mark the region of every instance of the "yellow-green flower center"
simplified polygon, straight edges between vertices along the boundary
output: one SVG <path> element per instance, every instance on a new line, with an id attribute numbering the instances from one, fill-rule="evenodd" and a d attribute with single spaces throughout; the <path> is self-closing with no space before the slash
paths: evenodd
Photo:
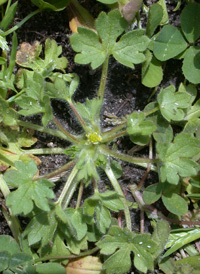
<path id="1" fill-rule="evenodd" d="M 87 134 L 86 135 L 86 136 L 90 142 L 90 143 L 94 144 L 98 144 L 102 139 L 102 138 L 99 134 L 99 132 L 91 132 Z"/>

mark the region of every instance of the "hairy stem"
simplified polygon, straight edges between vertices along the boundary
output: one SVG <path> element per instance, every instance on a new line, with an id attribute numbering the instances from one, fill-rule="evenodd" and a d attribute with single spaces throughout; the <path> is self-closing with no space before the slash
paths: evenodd
<path id="1" fill-rule="evenodd" d="M 103 64 L 102 69 L 101 79 L 99 89 L 97 95 L 98 97 L 103 99 L 106 85 L 107 76 L 108 70 L 109 56 L 108 54 Z"/>
<path id="2" fill-rule="evenodd" d="M 52 172 L 45 175 L 39 177 L 39 178 L 50 179 L 54 178 L 54 177 L 58 176 L 62 177 L 67 171 L 75 165 L 75 161 L 71 161 L 69 162 L 58 169 Z M 36 180 L 38 179 L 37 177 Z"/>
<path id="3" fill-rule="evenodd" d="M 17 121 L 19 122 L 17 122 L 19 126 L 23 126 L 23 127 L 32 129 L 36 130 L 40 132 L 46 133 L 56 137 L 59 137 L 60 138 L 71 142 L 71 139 L 68 138 L 68 136 L 59 130 L 52 129 L 43 127 L 44 126 L 37 125 L 32 123 L 19 120 Z"/>
<path id="4" fill-rule="evenodd" d="M 132 230 L 131 221 L 130 212 L 128 207 L 127 202 L 125 198 L 122 190 L 110 166 L 109 166 L 105 168 L 105 172 L 107 175 L 109 179 L 112 184 L 113 187 L 117 193 L 121 196 L 122 196 L 121 201 L 123 202 L 124 206 L 124 212 L 126 221 L 126 225 L 127 227 L 130 231 Z"/>
<path id="5" fill-rule="evenodd" d="M 77 144 L 81 142 L 74 136 L 67 131 L 55 117 L 51 120 L 56 124 L 56 125 L 62 133 L 63 133 L 67 136 L 68 140 L 70 140 L 72 142 Z"/>
<path id="6" fill-rule="evenodd" d="M 103 145 L 100 148 L 101 152 L 104 154 L 106 154 L 118 159 L 141 166 L 147 168 L 149 162 L 150 163 L 156 163 L 159 161 L 156 159 L 154 160 L 146 158 L 133 157 L 129 155 L 121 154 L 123 153 L 116 152 L 108 148 L 107 146 Z M 151 165 L 151 170 L 156 171 L 157 173 L 157 168 L 155 166 Z"/>
<path id="7" fill-rule="evenodd" d="M 87 127 L 84 121 L 80 115 L 79 114 L 73 102 L 72 101 L 68 101 L 69 104 L 76 117 L 84 130 L 87 132 Z"/>
<path id="8" fill-rule="evenodd" d="M 113 141 L 118 138 L 121 137 L 125 136 L 126 134 L 127 136 L 127 132 L 125 131 L 120 131 L 122 132 L 114 133 L 113 135 L 106 137 L 108 138 L 103 138 L 102 143 L 105 143 Z"/>
<path id="9" fill-rule="evenodd" d="M 28 15 L 20 22 L 16 25 L 7 31 L 3 33 L 2 32 L 2 36 L 6 36 L 12 33 L 18 29 L 32 17 L 40 12 L 40 9 L 38 9 L 34 11 Z"/>

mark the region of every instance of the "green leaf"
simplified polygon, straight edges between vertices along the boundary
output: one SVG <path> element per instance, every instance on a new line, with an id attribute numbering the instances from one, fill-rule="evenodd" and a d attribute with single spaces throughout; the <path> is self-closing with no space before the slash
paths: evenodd
<path id="1" fill-rule="evenodd" d="M 170 248 L 165 253 L 162 257 L 166 257 L 170 255 L 179 249 L 184 247 L 185 245 L 194 241 L 200 238 L 200 229 L 198 228 L 193 228 L 188 231 L 183 232 L 185 231 L 180 232 L 175 230 L 171 231 L 166 246 L 166 248 Z"/>
<path id="2" fill-rule="evenodd" d="M 117 180 L 118 179 L 122 176 L 122 167 L 121 166 L 117 161 L 113 160 L 112 160 L 110 165 L 113 172 Z"/>
<path id="3" fill-rule="evenodd" d="M 151 37 L 154 33 L 154 32 L 159 25 L 162 19 L 163 15 L 163 10 L 160 4 L 156 3 L 157 4 L 153 4 L 149 7 L 148 16 L 147 22 L 146 31 L 147 36 Z"/>
<path id="4" fill-rule="evenodd" d="M 5 31 L 13 21 L 16 11 L 16 10 L 18 3 L 19 2 L 16 2 L 10 6 L 6 12 L 6 14 L 4 15 L 2 20 L 0 24 L 0 28 L 4 30 Z"/>
<path id="5" fill-rule="evenodd" d="M 159 0 L 157 3 L 161 6 L 163 10 L 163 14 L 162 19 L 160 23 L 160 25 L 164 25 L 169 23 L 168 9 L 166 5 L 166 1 L 164 0 Z"/>
<path id="6" fill-rule="evenodd" d="M 185 126 L 184 130 L 183 132 L 185 133 L 194 134 L 195 137 L 199 140 L 200 140 L 200 119 L 196 119 L 194 120 L 189 120 Z"/>
<path id="7" fill-rule="evenodd" d="M 97 1 L 105 4 L 110 4 L 108 5 L 113 4 L 119 1 L 117 0 L 97 0 Z"/>
<path id="8" fill-rule="evenodd" d="M 44 0 L 46 1 L 42 0 L 32 0 L 30 1 L 42 10 L 47 10 L 60 11 L 66 8 L 70 2 L 70 0 Z"/>
<path id="9" fill-rule="evenodd" d="M 143 30 L 137 30 L 129 32 L 122 36 L 116 44 L 116 39 L 123 33 L 127 26 L 127 22 L 122 18 L 120 13 L 116 9 L 107 14 L 102 11 L 96 21 L 96 25 L 97 35 L 94 31 L 84 28 L 78 28 L 78 33 L 73 34 L 70 39 L 72 47 L 76 52 L 80 52 L 75 57 L 75 62 L 82 64 L 87 64 L 91 63 L 92 68 L 94 69 L 102 65 L 106 58 L 112 54 L 116 60 L 125 65 L 132 68 L 134 67 L 133 63 L 137 64 L 143 62 L 145 58 L 144 54 L 140 53 L 146 49 L 149 43 L 149 39 L 145 36 Z"/>
<path id="10" fill-rule="evenodd" d="M 31 262 L 32 260 L 32 256 L 29 255 L 24 253 L 16 253 L 18 254 L 14 254 L 11 258 L 9 264 L 10 267 L 13 268 L 20 266 L 28 262 Z"/>
<path id="11" fill-rule="evenodd" d="M 151 235 L 147 234 L 138 234 L 131 232 L 127 229 L 123 229 L 113 225 L 110 229 L 108 234 L 101 240 L 96 245 L 101 249 L 101 253 L 107 255 L 112 255 L 103 263 L 103 269 L 109 274 L 122 274 L 128 272 L 131 266 L 131 262 L 130 253 L 134 252 L 134 265 L 138 270 L 146 273 L 147 270 L 154 270 L 153 259 L 152 255 L 155 251 L 156 247 L 156 243 L 151 240 Z"/>
<path id="12" fill-rule="evenodd" d="M 17 187 L 17 190 L 12 191 L 8 196 L 6 200 L 6 204 L 11 207 L 13 214 L 17 214 L 24 213 L 25 215 L 29 213 L 33 210 L 34 204 L 39 208 L 45 211 L 49 211 L 50 210 L 47 198 L 54 199 L 54 192 L 49 188 L 55 185 L 49 181 L 44 179 L 34 180 L 32 179 L 37 172 L 37 168 L 36 164 L 31 160 L 27 165 L 20 161 L 15 163 L 16 170 L 11 170 L 7 172 L 4 178 L 8 184 L 12 186 Z"/>
<path id="13" fill-rule="evenodd" d="M 157 248 L 154 253 L 154 258 L 157 258 L 163 251 L 164 250 L 170 234 L 170 227 L 168 223 L 168 222 L 161 220 L 157 222 L 156 227 L 154 230 L 152 237 L 152 240 L 156 242 L 157 244 Z"/>
<path id="14" fill-rule="evenodd" d="M 53 63 L 56 69 L 61 70 L 62 70 L 67 67 L 67 63 L 68 63 L 67 59 L 64 57 L 59 57 L 62 53 L 62 46 L 58 46 L 55 40 L 48 38 L 47 38 L 45 42 L 45 56 L 44 63 L 46 67 L 50 65 L 49 64 Z M 65 3 L 66 5 L 66 0 L 65 1 L 63 0 Z M 57 3 L 60 1 L 56 1 Z"/>
<path id="15" fill-rule="evenodd" d="M 48 77 L 52 75 L 52 71 L 55 69 L 65 72 L 64 69 L 67 65 L 67 59 L 64 57 L 58 57 L 61 55 L 62 51 L 62 47 L 57 45 L 56 41 L 52 39 L 47 38 L 45 42 L 45 57 L 43 61 L 43 59 L 39 57 L 41 53 L 42 49 L 42 45 L 37 41 L 32 45 L 28 43 L 22 43 L 19 51 L 17 51 L 16 62 L 19 65 L 23 67 L 31 69 L 38 73 L 42 74 L 44 77 Z"/>
<path id="16" fill-rule="evenodd" d="M 123 19 L 118 10 L 113 10 L 107 16 L 105 12 L 101 12 L 96 21 L 96 28 L 98 35 L 93 31 L 85 28 L 78 28 L 78 33 L 73 34 L 70 38 L 71 45 L 73 49 L 77 52 L 82 52 L 75 56 L 75 62 L 82 64 L 87 64 L 91 63 L 92 68 L 94 69 L 101 65 L 105 60 L 108 53 L 109 56 L 117 38 L 117 37 L 121 35 L 127 26 L 127 22 Z"/>
<path id="17" fill-rule="evenodd" d="M 83 207 L 83 211 L 85 215 L 90 216 L 94 216 L 97 226 L 98 230 L 102 233 L 105 233 L 107 228 L 110 226 L 111 222 L 111 216 L 109 210 L 111 210 L 115 212 L 117 212 L 120 210 L 124 209 L 124 205 L 121 200 L 119 196 L 116 192 L 112 191 L 108 191 L 104 193 L 97 193 L 85 200 Z"/>
<path id="18" fill-rule="evenodd" d="M 43 125 L 46 126 L 51 120 L 53 116 L 50 102 L 50 98 L 45 93 L 45 83 L 43 78 L 39 73 L 35 72 L 33 74 L 33 79 L 27 79 L 26 84 L 26 88 L 23 90 L 27 93 L 25 95 L 25 93 L 20 96 L 15 100 L 18 105 L 23 109 L 19 110 L 19 114 L 21 114 L 27 116 L 39 113 L 44 113 L 42 120 Z"/>
<path id="19" fill-rule="evenodd" d="M 66 270 L 65 269 L 61 264 L 57 263 L 54 263 L 50 262 L 48 263 L 44 263 L 36 265 L 36 271 L 41 274 L 66 274 Z"/>
<path id="20" fill-rule="evenodd" d="M 158 143 L 157 146 L 158 156 L 162 163 L 160 170 L 161 174 L 161 181 L 163 182 L 167 181 L 172 184 L 178 184 L 179 180 L 179 176 L 184 177 L 192 176 L 196 175 L 197 171 L 198 165 L 192 158 L 199 153 L 199 141 L 195 138 L 189 134 L 181 133 L 174 138 L 174 143 L 164 144 Z"/>
<path id="21" fill-rule="evenodd" d="M 6 235 L 0 235 L 0 252 L 3 251 L 7 251 L 10 255 L 14 255 L 15 253 L 19 253 L 20 251 L 20 249 L 15 239 L 10 236 Z"/>
<path id="22" fill-rule="evenodd" d="M 17 120 L 18 116 L 17 112 L 13 109 L 9 107 L 9 105 L 7 101 L 0 97 L 0 122 L 2 122 L 6 125 L 10 126 L 15 125 L 17 124 Z"/>
<path id="23" fill-rule="evenodd" d="M 4 31 L 0 30 L 0 47 L 3 51 L 4 50 L 8 51 L 9 49 L 7 42 L 4 36 L 2 36 L 3 32 Z"/>
<path id="24" fill-rule="evenodd" d="M 153 113 L 147 117 L 147 120 L 149 120 L 153 122 L 156 127 L 156 129 L 153 133 L 153 136 L 157 143 L 169 143 L 172 141 L 173 137 L 173 131 L 171 126 L 163 117 L 160 112 L 155 112 Z M 158 104 L 155 102 L 151 102 L 153 103 L 150 103 L 145 107 L 144 112 L 147 113 L 158 107 Z"/>
<path id="25" fill-rule="evenodd" d="M 84 213 L 86 215 L 91 216 L 95 215 L 94 216 L 96 220 L 97 227 L 100 232 L 105 234 L 106 233 L 106 229 L 110 226 L 111 222 L 111 216 L 109 211 L 103 204 L 99 197 L 96 197 L 94 194 L 93 196 L 85 200 L 83 207 Z"/>
<path id="26" fill-rule="evenodd" d="M 60 230 L 56 231 L 53 238 L 53 242 L 50 243 L 54 245 L 46 245 L 41 248 L 41 253 L 40 251 L 41 257 L 51 257 L 62 256 L 66 256 L 71 254 L 69 249 L 68 248 L 65 243 L 64 235 L 63 235 Z M 66 260 L 62 261 L 63 264 L 67 264 L 68 260 L 67 258 Z"/>
<path id="27" fill-rule="evenodd" d="M 67 222 L 65 222 L 67 226 L 70 222 L 70 227 L 73 227 L 73 229 L 71 229 L 73 234 L 72 237 L 79 241 L 84 238 L 87 232 L 87 226 L 84 221 L 83 216 L 82 209 L 80 208 L 78 209 L 68 208 L 63 212 L 65 213 Z"/>
<path id="28" fill-rule="evenodd" d="M 102 100 L 97 98 L 91 99 L 93 100 L 86 99 L 86 103 L 84 104 L 78 102 L 76 105 L 78 111 L 80 115 L 90 126 L 93 125 L 94 129 L 98 128 L 99 126 L 99 116 L 102 105 Z M 89 122 L 91 123 L 88 123 Z"/>
<path id="29" fill-rule="evenodd" d="M 172 84 L 170 86 L 164 89 L 162 89 L 157 98 L 159 105 L 161 113 L 166 120 L 170 122 L 171 120 L 178 121 L 182 120 L 184 118 L 185 114 L 183 110 L 184 109 L 185 109 L 190 105 L 191 97 L 189 94 L 182 92 L 175 92 L 175 88 Z"/>
<path id="30" fill-rule="evenodd" d="M 10 259 L 11 256 L 9 252 L 5 251 L 0 251 L 0 271 L 2 271 L 8 268 Z"/>
<path id="31" fill-rule="evenodd" d="M 200 15 L 200 4 L 195 2 L 193 3 L 189 3 L 183 10 L 180 17 L 181 21 L 181 25 L 182 31 L 188 41 L 188 42 L 193 43 L 200 37 L 200 23 L 199 19 Z"/>
<path id="32" fill-rule="evenodd" d="M 151 204 L 155 202 L 159 199 L 160 199 L 162 192 L 162 184 L 160 184 L 156 183 L 151 185 L 146 188 L 145 189 L 143 193 L 143 199 L 146 205 L 147 204 Z"/>
<path id="33" fill-rule="evenodd" d="M 162 196 L 162 199 L 163 203 L 168 210 L 172 213 L 176 215 L 181 216 L 186 214 L 188 210 L 188 206 L 186 200 L 185 200 L 179 195 L 175 193 L 170 193 L 165 190 Z"/>
<path id="34" fill-rule="evenodd" d="M 24 154 L 22 148 L 29 147 L 33 145 L 37 140 L 38 139 L 32 137 L 33 133 L 33 131 L 27 131 L 26 129 L 22 129 L 20 132 L 18 127 L 12 127 L 8 127 L 1 125 L 0 128 L 1 133 L 0 134 L 0 140 L 6 147 L 1 146 L 0 149 L 0 155 L 9 161 L 7 162 L 2 159 L 0 161 L 0 165 L 7 166 L 13 166 L 13 163 L 20 160 L 24 162 L 29 162 L 29 161 L 34 159 L 35 162 L 38 163 L 40 162 L 39 159 L 31 154 Z"/>
<path id="35" fill-rule="evenodd" d="M 154 48 L 153 52 L 154 52 L 156 58 L 161 61 L 165 61 L 176 56 L 182 52 L 187 48 L 187 43 L 181 33 L 176 27 L 169 25 L 163 27 L 155 41 Z"/>
<path id="36" fill-rule="evenodd" d="M 187 80 L 194 84 L 196 84 L 200 83 L 200 47 L 194 46 L 195 47 L 190 47 L 186 52 L 184 57 L 182 69 L 184 75 Z"/>
<path id="37" fill-rule="evenodd" d="M 163 78 L 162 63 L 155 58 L 150 52 L 151 51 L 146 51 L 145 55 L 146 59 L 146 60 L 142 65 L 142 84 L 150 88 L 155 87 L 159 85 Z"/>
<path id="38" fill-rule="evenodd" d="M 149 135 L 153 133 L 153 132 L 156 128 L 152 121 L 149 121 L 145 120 L 145 114 L 142 112 L 139 113 L 135 111 L 130 115 L 128 116 L 127 123 L 127 133 L 130 135 L 140 134 L 143 135 Z"/>
<path id="39" fill-rule="evenodd" d="M 200 269 L 200 265 L 199 260 L 200 260 L 200 256 L 199 255 L 197 256 L 193 256 L 187 257 L 183 259 L 176 261 L 175 260 L 175 264 L 178 270 L 181 269 L 181 270 L 185 271 L 189 271 L 186 273 L 199 274 Z M 180 268 L 179 267 L 180 265 Z"/>
<path id="40" fill-rule="evenodd" d="M 114 58 L 122 64 L 128 67 L 133 68 L 135 68 L 133 64 L 137 64 L 141 63 L 145 61 L 145 56 L 142 52 L 146 50 L 150 41 L 147 36 L 144 35 L 144 30 L 139 29 L 141 30 L 136 30 L 129 32 L 128 32 L 121 37 L 119 41 L 114 46 L 112 52 Z"/>
<path id="41" fill-rule="evenodd" d="M 54 210 L 49 211 L 51 212 L 42 212 L 36 213 L 36 214 L 31 220 L 24 232 L 24 236 L 28 235 L 28 240 L 29 246 L 31 246 L 41 241 L 41 246 L 45 246 L 48 243 L 53 242 L 53 238 L 57 227 L 57 221 L 56 219 Z"/>

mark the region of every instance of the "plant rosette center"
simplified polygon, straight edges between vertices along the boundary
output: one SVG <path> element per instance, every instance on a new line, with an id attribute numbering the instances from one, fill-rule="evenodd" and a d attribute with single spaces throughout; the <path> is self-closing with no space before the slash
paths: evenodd
<path id="1" fill-rule="evenodd" d="M 100 134 L 99 135 L 99 131 L 94 131 L 90 130 L 88 134 L 86 134 L 87 139 L 87 143 L 90 144 L 99 144 L 101 142 L 102 138 Z"/>

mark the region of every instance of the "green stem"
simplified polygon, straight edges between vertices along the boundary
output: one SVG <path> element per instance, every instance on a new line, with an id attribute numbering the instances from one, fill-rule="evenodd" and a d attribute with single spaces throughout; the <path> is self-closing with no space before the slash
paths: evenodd
<path id="1" fill-rule="evenodd" d="M 78 112 L 73 102 L 72 101 L 68 101 L 69 104 L 72 110 L 77 118 L 83 129 L 87 132 L 87 127 L 84 121 Z"/>
<path id="2" fill-rule="evenodd" d="M 3 206 L 2 205 L 2 210 L 3 214 L 12 233 L 16 241 L 20 244 L 20 234 L 21 229 L 20 224 L 18 218 L 14 215 L 12 213 L 10 209 L 9 210 L 9 215 L 5 207 Z M 10 191 L 3 177 L 3 175 L 0 175 L 0 189 L 5 198 L 9 195 Z"/>
<path id="3" fill-rule="evenodd" d="M 82 198 L 84 188 L 84 184 L 82 181 L 80 184 L 78 196 L 76 205 L 76 209 L 78 209 L 80 206 Z"/>
<path id="4" fill-rule="evenodd" d="M 40 258 L 35 260 L 35 264 L 36 263 L 43 261 L 56 260 L 60 260 L 73 259 L 81 257 L 84 257 L 92 254 L 97 252 L 98 250 L 99 252 L 99 248 L 97 247 L 94 248 L 90 250 L 86 251 L 85 251 L 77 255 L 73 255 L 57 256 L 51 256 Z"/>
<path id="5" fill-rule="evenodd" d="M 80 142 L 77 138 L 68 132 L 55 117 L 52 119 L 52 120 L 63 134 L 65 134 L 68 139 L 69 140 L 73 143 L 79 144 Z"/>
<path id="6" fill-rule="evenodd" d="M 76 176 L 78 172 L 78 169 L 76 165 L 75 165 L 68 178 L 58 200 L 57 199 L 57 203 L 61 205 L 64 210 L 68 205 L 75 190 L 77 185 L 77 182 L 74 181 L 74 179 Z"/>
<path id="7" fill-rule="evenodd" d="M 71 161 L 69 162 L 58 169 L 52 172 L 45 175 L 38 177 L 41 178 L 50 179 L 55 177 L 56 176 L 60 175 L 60 177 L 65 173 L 71 168 L 75 165 L 75 161 Z M 37 178 L 36 179 L 37 181 Z"/>
<path id="8" fill-rule="evenodd" d="M 40 132 L 46 133 L 56 137 L 58 137 L 65 140 L 70 141 L 72 141 L 67 135 L 63 133 L 59 130 L 52 129 L 43 127 L 44 126 L 37 125 L 32 123 L 19 120 L 17 121 L 19 122 L 17 122 L 19 126 L 23 126 L 23 127 L 32 129 L 36 130 Z M 77 141 L 79 142 L 78 139 Z M 74 139 L 73 140 L 74 142 Z"/>
<path id="9" fill-rule="evenodd" d="M 64 148 L 41 148 L 39 149 L 32 149 L 22 150 L 23 154 L 32 154 L 36 155 L 51 154 L 64 154 Z"/>
<path id="10" fill-rule="evenodd" d="M 121 154 L 123 153 L 116 152 L 108 148 L 107 146 L 103 145 L 100 147 L 100 151 L 104 154 L 106 154 L 118 159 L 134 164 L 147 168 L 148 167 L 148 163 L 156 163 L 160 160 L 154 159 L 155 160 L 146 158 L 133 157 L 129 155 Z M 151 170 L 152 170 L 157 172 L 157 168 L 155 166 L 151 165 Z"/>
<path id="11" fill-rule="evenodd" d="M 121 201 L 123 202 L 124 206 L 124 212 L 126 221 L 126 225 L 129 230 L 131 231 L 132 229 L 131 222 L 131 218 L 129 208 L 127 204 L 126 198 L 125 198 L 122 190 L 110 166 L 107 166 L 105 169 L 105 173 L 106 173 L 109 179 L 112 184 L 113 187 L 117 193 L 121 196 L 122 196 Z"/>
<path id="12" fill-rule="evenodd" d="M 125 122 L 121 123 L 121 124 L 116 126 L 109 130 L 102 133 L 103 140 L 105 138 L 109 138 L 111 136 L 115 133 L 118 132 L 126 126 L 126 122 Z"/>
<path id="13" fill-rule="evenodd" d="M 32 17 L 40 12 L 40 10 L 38 9 L 34 11 L 28 15 L 20 22 L 18 24 L 7 31 L 3 33 L 2 32 L 2 36 L 6 36 L 12 33 L 18 29 Z"/>
<path id="14" fill-rule="evenodd" d="M 106 85 L 107 76 L 108 70 L 109 56 L 108 54 L 103 64 L 102 69 L 101 79 L 99 89 L 97 95 L 98 97 L 103 99 Z"/>
<path id="15" fill-rule="evenodd" d="M 145 112 L 145 116 L 148 116 L 152 114 L 153 113 L 157 112 L 159 109 L 158 105 L 157 107 L 156 107 L 151 110 L 147 112 Z"/>
<path id="16" fill-rule="evenodd" d="M 116 139 L 120 137 L 122 137 L 128 134 L 127 131 L 123 131 L 119 132 L 115 134 L 108 136 L 110 137 L 104 138 L 103 139 L 101 142 L 104 143 L 110 142 L 115 140 Z"/>

